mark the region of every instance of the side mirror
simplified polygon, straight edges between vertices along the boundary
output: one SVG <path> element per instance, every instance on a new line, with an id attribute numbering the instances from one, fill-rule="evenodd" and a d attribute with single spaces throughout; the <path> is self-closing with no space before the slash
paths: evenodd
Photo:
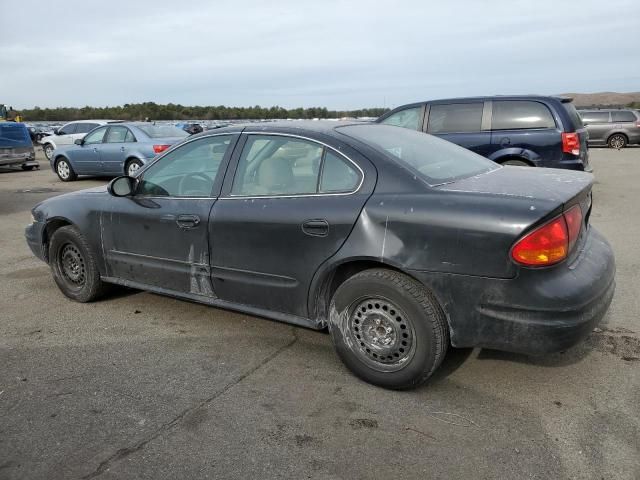
<path id="1" fill-rule="evenodd" d="M 121 176 L 112 180 L 109 184 L 107 188 L 109 193 L 113 196 L 118 197 L 126 197 L 131 196 L 134 194 L 137 182 L 135 178 L 127 176 Z"/>
<path id="2" fill-rule="evenodd" d="M 74 142 L 75 145 L 82 145 L 84 144 L 84 140 L 82 139 L 76 139 Z"/>

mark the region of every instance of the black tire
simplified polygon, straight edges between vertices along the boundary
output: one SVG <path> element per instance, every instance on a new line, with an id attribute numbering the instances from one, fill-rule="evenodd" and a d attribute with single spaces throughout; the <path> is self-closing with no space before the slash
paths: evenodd
<path id="1" fill-rule="evenodd" d="M 331 301 L 329 324 L 329 330 L 338 355 L 347 367 L 358 377 L 369 383 L 391 389 L 406 389 L 413 388 L 425 382 L 442 362 L 449 344 L 449 336 L 445 317 L 437 301 L 423 285 L 402 273 L 384 269 L 371 269 L 359 273 L 348 279 L 338 287 Z"/>
<path id="2" fill-rule="evenodd" d="M 607 144 L 609 148 L 620 149 L 626 147 L 628 140 L 625 134 L 617 133 L 610 136 L 607 140 Z"/>
<path id="3" fill-rule="evenodd" d="M 77 179 L 77 175 L 69 162 L 66 158 L 62 157 L 57 159 L 55 163 L 55 169 L 56 173 L 61 181 L 66 182 L 73 181 Z"/>
<path id="4" fill-rule="evenodd" d="M 36 167 L 33 165 L 22 165 L 21 168 L 26 171 L 30 171 L 34 169 Z"/>
<path id="5" fill-rule="evenodd" d="M 46 158 L 50 161 L 54 150 L 53 146 L 49 143 L 45 143 L 42 148 L 43 148 L 43 151 Z"/>
<path id="6" fill-rule="evenodd" d="M 502 162 L 501 161 L 501 165 L 522 166 L 529 167 L 532 165 L 527 162 L 523 160 L 512 158 L 513 159 L 508 159 Z"/>
<path id="7" fill-rule="evenodd" d="M 126 162 L 124 171 L 125 175 L 129 176 L 133 176 L 138 169 L 143 166 L 143 164 L 140 160 L 136 159 L 131 159 Z"/>
<path id="8" fill-rule="evenodd" d="M 56 230 L 52 236 L 49 247 L 49 260 L 54 280 L 64 295 L 73 300 L 84 303 L 92 301 L 103 295 L 106 290 L 106 286 L 101 280 L 95 257 L 85 238 L 75 226 L 65 226 Z"/>

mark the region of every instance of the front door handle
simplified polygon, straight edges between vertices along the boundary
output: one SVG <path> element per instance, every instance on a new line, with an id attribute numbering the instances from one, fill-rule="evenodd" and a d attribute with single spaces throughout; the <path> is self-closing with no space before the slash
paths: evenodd
<path id="1" fill-rule="evenodd" d="M 176 220 L 176 224 L 182 229 L 191 229 L 197 227 L 200 223 L 200 217 L 196 215 L 188 215 L 178 215 Z"/>
<path id="2" fill-rule="evenodd" d="M 329 231 L 329 225 L 327 221 L 323 219 L 314 219 L 303 222 L 302 227 L 303 232 L 308 235 L 312 236 L 316 236 L 323 237 L 328 235 Z"/>

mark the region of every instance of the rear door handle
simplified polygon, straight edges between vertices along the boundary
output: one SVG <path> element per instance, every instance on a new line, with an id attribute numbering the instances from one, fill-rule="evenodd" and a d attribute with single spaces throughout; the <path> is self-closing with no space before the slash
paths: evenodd
<path id="1" fill-rule="evenodd" d="M 197 227 L 200 223 L 200 217 L 196 215 L 178 215 L 176 220 L 176 224 L 182 229 L 191 229 Z"/>
<path id="2" fill-rule="evenodd" d="M 329 231 L 329 225 L 327 221 L 323 219 L 314 219 L 303 222 L 302 227 L 303 232 L 308 235 L 312 236 L 316 236 L 323 237 L 328 235 Z"/>

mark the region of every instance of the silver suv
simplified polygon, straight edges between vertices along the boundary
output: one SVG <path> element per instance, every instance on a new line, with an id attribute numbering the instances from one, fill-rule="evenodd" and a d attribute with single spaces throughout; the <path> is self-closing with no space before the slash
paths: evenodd
<path id="1" fill-rule="evenodd" d="M 578 111 L 589 134 L 588 141 L 590 145 L 607 145 L 611 148 L 623 148 L 629 144 L 640 144 L 640 113 L 634 110 L 616 109 L 601 109 L 599 110 L 580 110 Z"/>

